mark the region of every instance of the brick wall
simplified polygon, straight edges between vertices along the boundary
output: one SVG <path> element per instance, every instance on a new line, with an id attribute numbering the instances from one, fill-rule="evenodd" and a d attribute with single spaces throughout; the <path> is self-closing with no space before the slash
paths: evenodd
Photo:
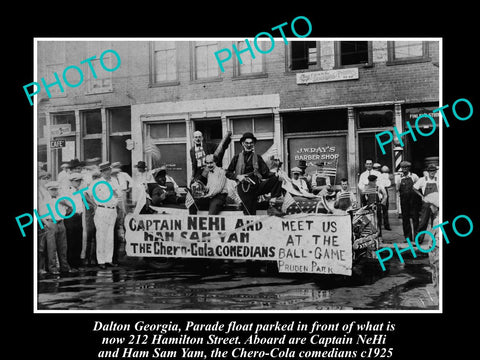
<path id="1" fill-rule="evenodd" d="M 359 79 L 302 85 L 297 85 L 295 72 L 286 71 L 286 50 L 282 39 L 277 39 L 273 51 L 265 55 L 267 77 L 244 79 L 234 79 L 233 74 L 234 61 L 224 62 L 225 72 L 221 74 L 221 81 L 192 81 L 190 72 L 191 64 L 189 42 L 179 42 L 177 47 L 179 86 L 149 87 L 149 42 L 122 41 L 105 44 L 105 49 L 112 48 L 119 53 L 122 63 L 119 69 L 112 73 L 114 93 L 86 95 L 86 83 L 74 88 L 65 87 L 67 96 L 43 101 L 40 106 L 63 106 L 100 102 L 107 107 L 169 101 L 178 101 L 266 94 L 280 94 L 280 108 L 291 108 L 364 103 L 397 100 L 409 102 L 433 101 L 438 100 L 439 77 L 438 58 L 438 42 L 429 42 L 429 53 L 433 61 L 399 65 L 388 65 L 387 41 L 372 41 L 373 66 L 359 68 Z M 68 41 L 66 45 L 65 67 L 69 65 L 79 65 L 80 61 L 97 54 L 87 54 L 87 47 L 85 43 Z M 334 41 L 322 42 L 320 63 L 323 70 L 333 69 L 334 65 Z M 38 48 L 39 61 L 37 82 L 45 73 L 44 61 L 46 54 L 45 44 L 40 42 Z M 219 48 L 231 48 L 231 41 L 219 42 Z M 250 54 L 244 53 L 241 57 L 248 58 Z M 41 98 L 47 99 L 43 89 Z M 85 63 L 83 71 L 89 71 Z"/>

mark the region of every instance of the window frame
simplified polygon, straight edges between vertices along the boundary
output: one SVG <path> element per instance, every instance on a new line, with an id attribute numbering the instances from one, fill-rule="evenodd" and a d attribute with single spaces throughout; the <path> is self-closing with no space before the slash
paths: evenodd
<path id="1" fill-rule="evenodd" d="M 56 81 L 49 76 L 53 77 L 53 73 L 56 72 L 61 82 L 62 81 L 62 77 L 65 66 L 66 60 L 66 41 L 58 41 L 53 40 L 45 42 L 43 50 L 45 61 L 44 68 L 45 66 L 45 72 L 46 82 L 50 84 Z M 49 97 L 45 94 L 45 99 L 54 98 L 63 98 L 67 97 L 67 90 L 68 86 L 66 84 L 62 84 L 63 92 L 55 91 L 54 93 L 50 92 L 51 96 Z M 60 46 L 62 50 L 60 54 L 62 56 L 56 56 L 57 61 L 51 61 L 49 54 L 53 53 L 57 53 L 56 49 L 50 44 L 55 43 L 61 44 Z M 51 88 L 53 89 L 57 89 L 57 86 Z"/>
<path id="2" fill-rule="evenodd" d="M 175 48 L 175 63 L 176 61 L 175 76 L 176 77 L 174 80 L 170 80 L 156 81 L 155 56 L 155 41 L 150 41 L 149 44 L 149 86 L 150 88 L 154 87 L 173 86 L 180 84 L 179 77 L 179 72 L 178 68 L 179 63 L 178 48 L 178 42 L 173 41 Z"/>
<path id="3" fill-rule="evenodd" d="M 296 73 L 314 71 L 318 71 L 322 70 L 321 61 L 321 41 L 317 41 L 313 40 L 308 41 L 306 40 L 291 40 L 289 44 L 285 48 L 285 57 L 286 65 L 285 63 L 287 73 Z M 317 61 L 315 66 L 312 66 L 306 69 L 292 69 L 292 42 L 310 42 L 315 41 L 317 50 Z"/>
<path id="4" fill-rule="evenodd" d="M 367 68 L 373 66 L 373 50 L 372 41 L 367 41 L 367 47 L 368 61 L 365 63 L 352 64 L 344 65 L 341 62 L 341 41 L 334 41 L 334 69 L 357 68 Z M 361 39 L 357 41 L 362 41 Z"/>
<path id="5" fill-rule="evenodd" d="M 273 128 L 271 132 L 256 133 L 255 130 L 254 118 L 259 117 L 270 115 L 270 113 L 265 114 L 259 113 L 260 114 L 228 116 L 229 127 L 232 131 L 231 140 L 232 143 L 229 162 L 235 154 L 235 143 L 239 141 L 243 134 L 236 134 L 233 132 L 234 126 L 234 120 L 241 119 L 250 118 L 252 122 L 252 132 L 257 139 L 257 141 L 264 140 L 272 140 L 273 144 L 275 144 L 275 120 L 273 114 L 272 115 Z"/>
<path id="6" fill-rule="evenodd" d="M 395 45 L 396 41 L 387 41 L 387 60 L 386 65 L 397 65 L 417 63 L 426 62 L 432 61 L 429 52 L 429 46 L 428 41 L 422 41 L 422 56 L 416 56 L 405 58 L 395 59 Z"/>
<path id="7" fill-rule="evenodd" d="M 236 55 L 233 58 L 233 76 L 232 80 L 250 79 L 255 78 L 263 78 L 268 77 L 266 70 L 266 59 L 265 54 L 261 53 L 256 53 L 255 56 L 261 56 L 261 62 L 262 68 L 260 72 L 254 72 L 246 74 L 240 74 L 240 68 L 241 64 L 239 62 Z M 241 42 L 245 42 L 245 40 L 232 41 L 231 45 L 235 44 L 238 49 L 238 44 Z M 260 44 L 260 47 L 263 51 L 264 47 L 262 44 L 265 43 L 261 41 L 257 43 Z"/>
<path id="8" fill-rule="evenodd" d="M 87 41 L 86 46 L 87 58 L 95 55 L 96 59 L 91 60 L 92 64 L 98 63 L 99 67 L 95 70 L 101 69 L 103 72 L 107 73 L 105 77 L 100 80 L 106 79 L 110 79 L 110 84 L 108 87 L 104 86 L 95 90 L 93 88 L 93 82 L 99 80 L 97 72 L 97 79 L 94 78 L 91 70 L 88 63 L 84 63 L 82 71 L 85 75 L 85 95 L 93 95 L 100 94 L 113 93 L 113 79 L 112 72 L 108 72 L 103 69 L 100 64 L 100 55 L 103 53 L 100 51 L 100 46 L 104 45 L 106 50 L 112 48 L 112 42 L 96 41 Z M 110 63 L 107 65 L 111 65 L 112 54 L 107 55 L 103 58 Z M 91 43 L 96 43 L 95 50 L 94 47 Z"/>
<path id="9" fill-rule="evenodd" d="M 198 78 L 197 73 L 197 54 L 196 56 L 197 41 L 189 41 L 190 55 L 190 83 L 199 83 L 208 82 L 223 81 L 220 69 L 217 65 L 217 75 L 213 76 L 204 77 Z M 215 44 L 217 45 L 217 52 L 219 43 L 218 41 L 214 41 L 204 40 L 211 43 L 206 46 Z M 204 46 L 206 45 L 198 45 L 200 46 Z"/>

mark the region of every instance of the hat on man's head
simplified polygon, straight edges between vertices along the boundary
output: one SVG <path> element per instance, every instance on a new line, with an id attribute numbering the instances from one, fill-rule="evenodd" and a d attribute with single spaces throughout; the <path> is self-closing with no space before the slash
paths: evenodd
<path id="1" fill-rule="evenodd" d="M 302 171 L 299 167 L 295 167 L 291 169 L 291 173 L 301 173 Z"/>
<path id="2" fill-rule="evenodd" d="M 104 171 L 110 169 L 111 169 L 111 163 L 108 161 L 104 162 L 99 164 L 99 169 L 100 171 Z"/>
<path id="3" fill-rule="evenodd" d="M 80 173 L 72 173 L 71 175 L 70 173 L 69 180 L 72 181 L 79 180 L 83 180 L 83 175 Z"/>
<path id="4" fill-rule="evenodd" d="M 51 179 L 51 174 L 45 171 L 41 170 L 38 174 L 38 178 L 41 179 L 48 180 L 46 179 Z"/>
<path id="5" fill-rule="evenodd" d="M 377 176 L 372 174 L 368 176 L 368 181 L 373 181 L 377 180 Z"/>
<path id="6" fill-rule="evenodd" d="M 433 164 L 429 164 L 427 168 L 426 167 L 426 171 L 435 171 L 439 170 L 436 168 L 438 167 Z"/>
<path id="7" fill-rule="evenodd" d="M 160 167 L 152 170 L 152 173 L 154 177 L 161 173 L 166 173 L 167 171 L 167 169 L 165 165 L 164 165 Z"/>
<path id="8" fill-rule="evenodd" d="M 60 167 L 63 169 L 70 167 L 69 164 L 70 163 L 62 163 Z"/>
<path id="9" fill-rule="evenodd" d="M 240 140 L 240 143 L 244 142 L 247 139 L 252 139 L 254 143 L 255 141 L 256 143 L 257 139 L 251 132 L 247 132 L 243 134 Z"/>
<path id="10" fill-rule="evenodd" d="M 123 165 L 121 163 L 117 161 L 118 162 L 116 162 L 111 163 L 112 170 L 114 168 L 119 168 Z"/>
<path id="11" fill-rule="evenodd" d="M 97 171 L 94 171 L 91 175 L 92 180 L 95 180 L 101 178 L 101 173 Z"/>
<path id="12" fill-rule="evenodd" d="M 374 163 L 373 166 L 373 168 L 381 168 L 381 164 L 379 163 Z"/>
<path id="13" fill-rule="evenodd" d="M 101 161 L 100 157 L 96 157 L 88 159 L 85 162 L 85 163 L 90 165 L 98 163 Z"/>
<path id="14" fill-rule="evenodd" d="M 146 163 L 145 161 L 137 161 L 139 162 L 135 165 L 133 166 L 140 169 L 145 169 L 147 168 Z"/>
<path id="15" fill-rule="evenodd" d="M 79 161 L 79 159 L 74 159 L 70 161 L 68 165 L 69 168 L 72 169 L 84 166 L 86 164 L 82 161 Z"/>
<path id="16" fill-rule="evenodd" d="M 403 161 L 400 163 L 400 167 L 411 167 L 411 163 L 408 161 Z"/>
<path id="17" fill-rule="evenodd" d="M 48 190 L 49 189 L 58 189 L 60 186 L 59 182 L 55 181 L 51 181 L 45 184 L 45 188 Z"/>
<path id="18" fill-rule="evenodd" d="M 302 169 L 302 168 L 305 169 L 307 167 L 306 162 L 305 160 L 299 160 L 298 163 L 298 167 Z"/>

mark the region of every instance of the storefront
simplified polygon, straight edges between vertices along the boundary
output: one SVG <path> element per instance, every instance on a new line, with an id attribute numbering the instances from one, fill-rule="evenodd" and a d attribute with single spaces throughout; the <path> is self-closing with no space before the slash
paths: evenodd
<path id="1" fill-rule="evenodd" d="M 224 156 L 223 167 L 227 167 L 232 157 L 241 150 L 240 138 L 244 132 L 253 132 L 257 138 L 256 151 L 261 155 L 267 152 L 278 155 L 284 162 L 283 169 L 287 171 L 298 165 L 301 160 L 305 161 L 307 174 L 312 175 L 318 185 L 331 184 L 338 188 L 342 178 L 347 178 L 353 192 L 357 192 L 358 178 L 364 170 L 365 161 L 369 159 L 388 167 L 391 175 L 399 171 L 393 143 L 386 146 L 386 154 L 382 154 L 375 135 L 383 131 L 393 131 L 394 126 L 403 130 L 405 121 L 422 113 L 431 113 L 435 106 L 406 105 L 402 102 L 388 102 L 310 109 L 280 109 L 277 95 L 264 95 L 171 103 L 142 104 L 132 106 L 132 135 L 135 145 L 132 155 L 132 163 L 145 159 L 151 168 L 165 165 L 180 186 L 186 186 L 191 176 L 191 166 L 189 152 L 193 142 L 193 132 L 200 129 L 206 142 L 218 144 L 227 131 L 232 131 L 232 143 Z M 420 177 L 427 161 L 438 161 L 438 135 L 424 143 L 425 137 L 416 143 L 409 141 L 401 153 L 401 159 L 412 161 L 412 168 Z M 393 183 L 390 189 L 390 209 L 396 209 L 396 195 Z M 430 126 L 426 123 L 420 126 Z"/>
<path id="2" fill-rule="evenodd" d="M 38 131 L 39 143 L 38 162 L 46 161 L 48 170 L 55 177 L 61 170 L 60 165 L 76 158 L 83 160 L 95 158 L 108 159 L 113 162 L 120 161 L 125 171 L 131 174 L 131 154 L 127 147 L 127 140 L 131 139 L 131 124 L 130 107 L 120 107 L 104 108 L 89 106 L 81 109 L 70 107 L 57 108 L 39 115 L 42 130 Z"/>
<path id="3" fill-rule="evenodd" d="M 224 169 L 228 166 L 231 158 L 241 149 L 240 139 L 243 133 L 249 131 L 254 133 L 258 139 L 256 150 L 260 155 L 280 143 L 280 118 L 278 113 L 279 101 L 279 95 L 242 96 L 241 97 L 186 101 L 182 102 L 168 102 L 132 105 L 132 137 L 135 145 L 132 151 L 132 159 L 133 163 L 144 159 L 150 168 L 166 166 L 169 174 L 175 179 L 179 186 L 186 186 L 192 174 L 189 152 L 193 142 L 193 132 L 198 130 L 202 132 L 205 141 L 217 145 L 228 131 L 232 132 L 232 143 L 224 155 L 223 164 Z M 277 148 L 276 153 L 281 155 L 281 149 Z"/>

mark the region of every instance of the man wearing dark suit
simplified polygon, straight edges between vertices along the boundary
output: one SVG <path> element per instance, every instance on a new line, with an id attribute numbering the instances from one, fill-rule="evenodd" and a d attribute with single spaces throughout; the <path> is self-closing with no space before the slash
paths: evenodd
<path id="1" fill-rule="evenodd" d="M 251 133 L 244 133 L 240 141 L 244 150 L 234 156 L 227 170 L 226 176 L 230 179 L 237 181 L 237 192 L 244 206 L 244 215 L 256 215 L 257 201 L 258 196 L 270 193 L 272 200 L 281 195 L 281 187 L 282 183 L 270 170 L 261 156 L 255 153 L 254 146 L 257 140 L 255 136 Z"/>
<path id="2" fill-rule="evenodd" d="M 214 144 L 207 143 L 203 141 L 203 134 L 199 131 L 195 131 L 193 135 L 194 140 L 194 144 L 190 150 L 190 154 L 192 166 L 192 182 L 195 180 L 201 180 L 205 184 L 207 179 L 200 179 L 203 171 L 205 168 L 205 156 L 214 153 L 216 148 Z M 222 161 L 220 157 L 219 165 L 217 160 L 217 166 L 222 166 Z"/>

